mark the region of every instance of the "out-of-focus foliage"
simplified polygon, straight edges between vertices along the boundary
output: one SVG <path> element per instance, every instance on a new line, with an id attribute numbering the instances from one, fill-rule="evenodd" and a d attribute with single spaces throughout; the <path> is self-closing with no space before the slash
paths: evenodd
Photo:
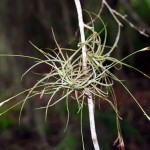
<path id="1" fill-rule="evenodd" d="M 0 131 L 3 132 L 1 131 L 5 130 L 9 129 L 15 125 L 17 125 L 16 120 L 15 122 L 14 118 L 12 118 L 11 114 L 8 114 L 9 116 L 8 115 L 6 120 L 6 116 L 2 116 L 0 119 Z"/>
<path id="2" fill-rule="evenodd" d="M 131 3 L 134 9 L 143 20 L 149 21 L 149 17 L 150 5 L 150 1 L 148 0 L 141 0 L 143 1 L 137 0 L 131 0 Z"/>

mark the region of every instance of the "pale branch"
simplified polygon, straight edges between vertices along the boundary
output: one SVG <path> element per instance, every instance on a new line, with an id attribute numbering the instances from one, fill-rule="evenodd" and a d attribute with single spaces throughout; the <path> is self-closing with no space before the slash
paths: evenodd
<path id="1" fill-rule="evenodd" d="M 149 37 L 149 36 L 146 32 L 146 30 L 149 34 L 150 32 L 150 28 L 135 12 L 130 5 L 128 1 L 127 3 L 126 0 L 122 0 L 121 2 L 125 7 L 127 11 L 133 19 L 135 21 L 136 21 L 139 26 L 141 26 L 140 28 L 135 25 L 130 21 L 127 19 L 127 15 L 124 15 L 115 10 L 110 7 L 106 0 L 102 0 L 100 9 L 99 11 L 93 20 L 86 24 L 89 25 L 93 22 L 97 20 L 95 19 L 99 18 L 97 17 L 100 16 L 102 11 L 103 11 L 104 6 L 106 6 L 110 13 L 113 17 L 119 26 L 122 26 L 122 24 L 118 18 L 118 17 L 125 21 L 128 25 L 129 24 L 130 27 L 136 30 L 141 34 L 147 37 Z"/>
<path id="2" fill-rule="evenodd" d="M 122 24 L 118 19 L 114 13 L 114 11 L 109 5 L 106 1 L 107 0 L 103 0 L 104 5 L 107 7 L 110 13 L 118 24 L 120 26 L 122 26 Z"/>
<path id="3" fill-rule="evenodd" d="M 121 0 L 123 1 L 120 1 L 125 7 L 128 13 L 129 15 L 130 13 L 130 16 L 138 25 L 139 26 L 143 28 L 144 29 L 138 29 L 140 28 L 136 27 L 130 22 L 125 18 L 124 20 L 132 27 L 133 25 L 133 28 L 139 31 L 141 35 L 142 33 L 143 35 L 148 37 L 149 35 L 144 32 L 147 31 L 150 35 L 150 29 L 149 25 L 144 22 L 134 10 L 131 5 L 131 4 L 130 0 L 129 2 L 125 0 Z M 122 16 L 121 18 L 123 19 Z"/>
<path id="4" fill-rule="evenodd" d="M 78 16 L 79 27 L 81 39 L 81 43 L 83 44 L 82 47 L 82 61 L 83 71 L 86 67 L 87 69 L 87 60 L 86 51 L 86 47 L 84 43 L 85 43 L 85 39 L 84 28 L 84 24 L 83 20 L 82 11 L 81 5 L 79 0 L 74 0 L 75 2 L 76 7 Z"/>
<path id="5" fill-rule="evenodd" d="M 114 11 L 109 5 L 106 1 L 107 0 L 103 0 L 102 2 L 107 8 L 114 19 L 117 23 L 118 25 L 117 33 L 114 44 L 113 45 L 111 49 L 107 54 L 108 56 L 112 53 L 115 48 L 115 46 L 116 48 L 119 41 L 121 31 L 121 27 L 123 26 L 121 22 L 120 22 L 116 16 L 113 11 Z"/>
<path id="6" fill-rule="evenodd" d="M 88 101 L 89 115 L 90 123 L 91 135 L 93 143 L 95 150 L 100 150 L 98 142 L 97 137 L 95 126 L 95 121 L 93 116 L 94 114 L 94 106 L 91 93 L 89 93 L 88 96 Z"/>
<path id="7" fill-rule="evenodd" d="M 146 32 L 145 34 L 145 29 L 141 29 L 137 27 L 126 18 L 127 16 L 128 15 L 124 15 L 124 16 L 116 11 L 114 9 L 113 11 L 114 13 L 127 23 L 128 23 L 130 27 L 136 30 L 141 34 L 147 37 L 149 37 L 149 36 Z"/>
<path id="8" fill-rule="evenodd" d="M 83 20 L 82 11 L 81 4 L 79 0 L 74 0 L 75 2 L 76 7 L 78 16 L 79 26 L 81 39 L 82 49 L 82 64 L 83 74 L 84 72 L 86 76 L 87 74 L 87 59 L 86 52 L 85 37 L 84 28 L 85 26 Z M 89 113 L 89 117 L 90 125 L 91 135 L 93 143 L 95 150 L 100 150 L 98 142 L 97 137 L 95 126 L 94 111 L 94 106 L 93 102 L 92 95 L 88 90 L 88 89 L 89 88 L 85 89 L 85 94 L 87 97 L 88 103 Z"/>
<path id="9" fill-rule="evenodd" d="M 98 19 L 102 12 L 104 7 L 104 4 L 102 0 L 101 5 L 101 6 L 98 13 L 97 14 L 93 19 L 93 20 L 87 23 L 87 25 L 90 25 Z"/>
<path id="10" fill-rule="evenodd" d="M 144 32 L 146 31 L 137 27 L 125 17 L 127 17 L 127 15 L 123 15 L 110 7 L 108 3 L 107 4 L 106 0 L 102 0 L 102 4 L 103 2 L 106 7 L 107 7 L 111 14 L 118 24 L 118 25 L 122 25 L 118 18 L 117 17 L 117 16 L 121 18 L 123 20 L 131 26 L 129 27 L 131 27 L 136 30 L 141 34 L 147 37 L 150 36 L 146 33 Z M 134 16 L 132 16 L 136 21 L 138 20 L 138 22 L 142 22 L 139 17 L 134 13 Z M 128 11 L 130 10 L 131 11 L 131 9 L 129 9 L 129 5 L 124 5 L 127 7 Z M 145 27 L 146 27 L 146 25 L 140 24 L 141 25 Z M 135 19 L 135 15 L 136 15 L 136 19 Z M 131 13 L 132 15 L 132 12 L 130 12 Z M 148 31 L 148 28 L 147 29 Z"/>

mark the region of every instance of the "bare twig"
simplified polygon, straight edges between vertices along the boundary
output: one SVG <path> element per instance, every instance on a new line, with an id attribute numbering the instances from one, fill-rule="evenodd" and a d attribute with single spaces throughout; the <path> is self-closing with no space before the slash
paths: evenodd
<path id="1" fill-rule="evenodd" d="M 82 49 L 82 59 L 83 63 L 82 61 L 83 71 L 86 67 L 87 69 L 87 62 L 86 51 L 86 47 L 84 43 L 85 43 L 85 39 L 84 28 L 84 24 L 83 20 L 82 11 L 81 5 L 79 0 L 74 0 L 75 2 L 76 7 L 78 16 L 79 26 L 80 33 L 81 39 L 82 44 L 83 42 Z"/>
<path id="2" fill-rule="evenodd" d="M 127 16 L 128 15 L 123 15 L 120 13 L 111 8 L 107 2 L 105 1 L 107 0 L 103 0 L 102 3 L 104 3 L 104 4 L 108 9 L 115 20 L 118 24 L 118 25 L 122 26 L 122 25 L 118 18 L 117 17 L 117 16 L 121 18 L 123 20 L 131 26 L 129 27 L 131 27 L 136 30 L 141 34 L 147 37 L 149 37 L 149 36 L 145 31 L 144 29 L 141 29 L 136 26 L 126 18 Z M 134 15 L 131 7 L 129 8 L 130 5 L 126 3 L 126 5 L 125 5 L 128 11 L 130 11 L 130 15 L 131 13 L 133 18 L 134 19 L 138 22 L 139 22 L 140 25 L 148 29 L 146 30 L 150 30 L 149 29 L 146 25 L 147 24 L 143 24 L 143 22 L 134 12 Z"/>
<path id="3" fill-rule="evenodd" d="M 87 25 L 91 25 L 93 21 L 94 22 L 95 22 L 101 14 L 103 10 L 104 6 L 103 0 L 101 3 L 101 6 L 98 13 L 97 14 L 93 19 L 93 20 L 87 23 Z"/>
<path id="4" fill-rule="evenodd" d="M 98 142 L 97 137 L 95 126 L 94 113 L 94 106 L 92 98 L 92 94 L 90 93 L 88 93 L 88 104 L 89 112 L 90 126 L 92 139 L 95 150 L 100 150 Z"/>
<path id="5" fill-rule="evenodd" d="M 149 36 L 145 31 L 145 29 L 141 29 L 137 27 L 126 18 L 127 16 L 128 15 L 124 15 L 124 16 L 118 12 L 114 10 L 113 9 L 114 14 L 115 14 L 125 21 L 125 22 L 129 24 L 130 26 L 131 27 L 136 30 L 141 34 L 147 37 L 149 37 Z"/>
<path id="6" fill-rule="evenodd" d="M 148 37 L 150 36 L 146 33 L 150 33 L 150 27 L 137 15 L 130 5 L 130 3 L 125 0 L 122 0 L 121 2 L 125 7 L 128 12 L 132 18 L 136 21 L 139 26 L 141 26 L 140 28 L 135 25 L 130 21 L 127 19 L 127 15 L 124 15 L 118 12 L 110 7 L 106 0 L 102 0 L 100 9 L 98 13 L 94 19 L 92 20 L 93 21 L 86 24 L 89 25 L 93 22 L 96 21 L 96 20 L 101 13 L 104 7 L 105 6 L 106 6 L 110 13 L 113 17 L 117 23 L 119 25 L 120 25 L 121 28 L 122 24 L 118 18 L 117 17 L 121 18 L 123 20 L 128 24 L 129 24 L 130 27 L 136 30 L 141 34 L 147 37 Z"/>
<path id="7" fill-rule="evenodd" d="M 140 34 L 144 34 L 143 35 L 148 37 L 149 35 L 145 33 L 145 31 L 149 33 L 150 35 L 150 26 L 143 21 L 133 9 L 131 5 L 129 4 L 131 4 L 130 0 L 129 1 L 123 0 L 121 1 L 120 1 L 125 7 L 125 8 L 130 15 L 133 19 L 138 25 L 139 26 L 144 29 L 140 29 L 136 27 L 130 22 L 125 18 L 122 18 L 120 15 L 120 17 L 128 23 L 131 27 L 137 29 L 135 30 L 139 30 Z"/>
<path id="8" fill-rule="evenodd" d="M 119 41 L 121 31 L 121 27 L 123 26 L 121 22 L 120 22 L 116 16 L 113 11 L 114 11 L 109 5 L 106 1 L 107 0 L 103 0 L 102 2 L 107 8 L 114 19 L 117 23 L 118 24 L 117 35 L 114 43 L 111 49 L 107 54 L 108 55 L 110 55 L 117 46 L 117 45 Z"/>
<path id="9" fill-rule="evenodd" d="M 79 26 L 81 39 L 81 43 L 83 44 L 82 47 L 82 64 L 83 74 L 84 72 L 86 76 L 87 74 L 87 59 L 86 52 L 85 39 L 84 28 L 85 26 L 83 21 L 82 10 L 81 5 L 79 0 L 74 0 L 75 2 L 76 7 L 78 15 Z M 85 94 L 86 95 L 88 100 L 89 114 L 90 126 L 92 139 L 93 141 L 93 143 L 95 150 L 100 150 L 98 142 L 97 137 L 95 126 L 94 113 L 94 106 L 93 102 L 92 95 L 88 90 L 89 89 L 86 89 Z"/>

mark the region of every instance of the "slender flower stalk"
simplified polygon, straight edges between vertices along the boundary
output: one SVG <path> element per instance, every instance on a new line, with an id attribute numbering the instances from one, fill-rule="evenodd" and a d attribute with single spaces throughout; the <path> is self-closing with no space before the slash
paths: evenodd
<path id="1" fill-rule="evenodd" d="M 81 40 L 82 45 L 83 43 L 82 48 L 82 66 L 83 74 L 84 72 L 86 76 L 87 74 L 87 61 L 86 50 L 85 39 L 84 28 L 85 26 L 83 20 L 82 11 L 81 4 L 79 0 L 74 0 L 75 2 L 76 7 L 78 16 L 79 25 Z M 95 126 L 94 111 L 94 106 L 93 102 L 92 95 L 88 90 L 87 88 L 85 93 L 87 97 L 88 103 L 89 113 L 89 117 L 90 125 L 91 135 L 93 143 L 95 150 L 100 150 L 98 142 L 97 137 Z"/>

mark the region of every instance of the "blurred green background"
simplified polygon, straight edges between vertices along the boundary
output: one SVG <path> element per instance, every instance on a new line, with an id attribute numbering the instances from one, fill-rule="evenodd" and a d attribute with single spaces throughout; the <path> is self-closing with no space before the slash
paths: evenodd
<path id="1" fill-rule="evenodd" d="M 78 28 L 77 15 L 74 0 L 2 0 L 0 2 L 0 53 L 11 54 L 20 54 L 41 57 L 39 53 L 32 47 L 29 41 L 33 42 L 38 48 L 55 48 L 55 44 L 52 36 L 51 27 L 53 28 L 58 42 L 62 47 L 75 47 L 79 37 L 79 33 L 75 34 Z M 66 105 L 63 102 L 54 107 L 49 109 L 48 123 L 44 121 L 44 110 L 35 111 L 33 108 L 46 104 L 48 97 L 44 97 L 40 100 L 38 96 L 30 100 L 26 105 L 21 118 L 21 124 L 19 125 L 18 120 L 20 108 L 19 106 L 10 111 L 6 114 L 0 117 L 0 149 L 5 150 L 60 150 L 81 150 L 82 146 L 80 128 L 80 115 L 76 113 L 78 109 L 75 101 L 70 101 L 70 118 L 67 130 L 64 133 L 67 117 Z M 118 102 L 120 112 L 122 117 L 121 124 L 122 132 L 127 150 L 149 150 L 150 144 L 150 125 L 138 107 L 124 89 L 118 85 L 115 85 L 114 87 Z M 38 79 L 33 72 L 29 73 L 22 81 L 20 80 L 21 76 L 34 62 L 28 59 L 15 57 L 0 57 L 0 102 L 20 92 L 24 89 L 31 87 L 36 81 Z M 101 102 L 100 109 L 97 105 L 95 108 L 95 117 L 98 139 L 102 150 L 107 150 L 118 149 L 112 145 L 117 136 L 117 133 L 115 119 L 115 114 L 110 106 L 103 102 Z M 150 0 L 145 0 L 141 1 L 137 0 L 108 0 L 108 2 L 112 8 L 122 13 L 128 15 L 128 19 L 136 26 L 141 28 L 145 28 L 146 33 L 150 35 Z M 126 85 L 132 92 L 146 111 L 150 114 L 150 80 L 132 70 L 125 68 L 118 72 L 114 70 L 114 73 L 121 79 L 126 80 Z M 144 47 L 150 46 L 150 39 L 141 35 L 127 24 L 121 20 L 124 25 L 122 28 L 120 40 L 117 49 L 113 52 L 113 56 L 119 59 L 135 51 Z M 128 59 L 127 62 L 150 75 L 150 53 L 148 52 L 140 53 Z M 117 25 L 108 11 L 105 7 L 101 15 L 101 17 L 107 25 L 108 35 L 107 43 L 110 45 L 113 44 L 117 30 Z M 86 104 L 83 111 L 83 130 L 85 146 L 86 150 L 92 150 L 93 148 L 90 134 L 87 108 Z M 101 5 L 101 1 L 97 0 L 81 0 L 82 7 L 97 14 Z M 5 107 L 0 107 L 0 113 L 17 101 L 20 100 L 26 95 L 23 95 L 18 97 Z M 45 66 L 39 66 L 33 71 L 41 73 L 48 72 L 49 68 Z M 89 19 L 84 11 L 84 19 L 86 23 L 90 20 Z M 97 30 L 101 30 L 100 24 L 95 24 Z"/>

